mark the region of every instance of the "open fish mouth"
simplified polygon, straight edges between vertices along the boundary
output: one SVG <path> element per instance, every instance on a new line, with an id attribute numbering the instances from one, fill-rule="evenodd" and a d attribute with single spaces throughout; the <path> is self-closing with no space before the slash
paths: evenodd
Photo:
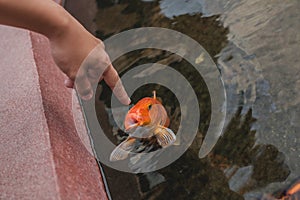
<path id="1" fill-rule="evenodd" d="M 130 126 L 129 124 L 125 130 L 127 132 L 128 132 L 133 129 L 137 128 L 139 125 L 138 123 L 131 123 Z"/>
<path id="2" fill-rule="evenodd" d="M 130 114 L 126 119 L 125 127 L 125 131 L 129 131 L 129 130 L 134 128 L 138 126 L 139 126 L 140 122 L 139 124 L 138 118 L 140 118 L 135 114 Z"/>
<path id="3" fill-rule="evenodd" d="M 149 122 L 145 121 L 145 120 L 142 116 L 132 113 L 130 114 L 126 117 L 125 128 L 125 130 L 126 132 L 139 126 L 143 126 L 149 124 Z"/>

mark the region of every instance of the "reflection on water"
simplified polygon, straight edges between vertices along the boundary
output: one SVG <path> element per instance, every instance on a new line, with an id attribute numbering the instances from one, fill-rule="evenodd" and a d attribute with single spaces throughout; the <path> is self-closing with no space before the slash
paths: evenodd
<path id="1" fill-rule="evenodd" d="M 299 140 L 297 136 L 299 130 L 300 110 L 300 72 L 299 68 L 300 24 L 300 3 L 292 0 L 287 1 L 271 0 L 260 1 L 256 0 L 232 0 L 228 1 L 214 0 L 163 0 L 159 1 L 139 0 L 98 0 L 98 12 L 95 21 L 97 29 L 97 36 L 103 39 L 120 32 L 132 28 L 148 26 L 164 27 L 179 31 L 191 37 L 200 43 L 214 59 L 220 70 L 225 84 L 228 101 L 227 109 L 229 114 L 226 123 L 226 129 L 223 136 L 218 142 L 213 151 L 205 158 L 200 160 L 198 156 L 198 152 L 208 127 L 210 116 L 210 97 L 206 86 L 201 76 L 194 71 L 186 61 L 171 53 L 154 49 L 147 49 L 131 52 L 114 61 L 114 65 L 121 75 L 135 66 L 151 62 L 156 62 L 170 66 L 179 71 L 191 84 L 197 96 L 201 113 L 201 120 L 199 124 L 199 131 L 193 143 L 187 152 L 179 159 L 168 167 L 152 173 L 135 175 L 119 172 L 105 166 L 105 172 L 113 199 L 260 199 L 262 195 L 271 194 L 279 198 L 283 189 L 299 176 L 300 167 Z M 168 89 L 157 85 L 147 85 L 136 91 L 132 98 L 134 103 L 145 96 L 149 96 L 154 88 L 163 100 L 171 120 L 170 128 L 175 131 L 179 128 L 180 112 L 178 104 L 173 95 Z M 103 84 L 102 93 L 96 106 L 99 120 L 108 137 L 117 144 L 127 136 L 109 120 L 110 90 Z"/>

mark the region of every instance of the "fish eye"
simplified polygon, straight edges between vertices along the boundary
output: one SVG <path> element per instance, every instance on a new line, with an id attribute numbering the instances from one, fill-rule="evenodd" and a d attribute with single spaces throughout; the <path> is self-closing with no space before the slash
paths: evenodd
<path id="1" fill-rule="evenodd" d="M 152 106 L 152 104 L 149 104 L 148 106 L 148 110 L 151 110 Z"/>

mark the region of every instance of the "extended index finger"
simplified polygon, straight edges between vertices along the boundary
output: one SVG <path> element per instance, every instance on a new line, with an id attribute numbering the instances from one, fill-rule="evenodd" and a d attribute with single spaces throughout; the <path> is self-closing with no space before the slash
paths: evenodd
<path id="1" fill-rule="evenodd" d="M 126 92 L 118 74 L 114 67 L 110 64 L 107 68 L 103 75 L 104 79 L 104 80 L 107 84 L 112 90 L 115 95 L 119 100 L 122 103 L 126 105 L 129 105 L 131 101 Z"/>

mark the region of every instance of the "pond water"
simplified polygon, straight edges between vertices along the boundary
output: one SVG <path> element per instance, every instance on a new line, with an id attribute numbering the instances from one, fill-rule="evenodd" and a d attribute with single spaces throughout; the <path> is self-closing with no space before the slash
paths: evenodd
<path id="1" fill-rule="evenodd" d="M 163 27 L 178 31 L 191 37 L 204 47 L 217 65 L 225 85 L 227 100 L 227 114 L 224 133 L 207 157 L 200 159 L 198 155 L 199 149 L 206 134 L 211 114 L 211 100 L 205 81 L 186 61 L 169 52 L 156 49 L 145 49 L 128 53 L 115 60 L 113 64 L 121 76 L 134 67 L 147 63 L 162 63 L 176 69 L 189 81 L 197 96 L 201 113 L 198 132 L 190 148 L 177 160 L 169 166 L 154 172 L 135 174 L 122 172 L 103 166 L 110 193 L 113 200 L 134 199 L 261 199 L 266 193 L 279 198 L 284 190 L 295 180 L 300 177 L 300 141 L 299 137 L 300 123 L 300 18 L 300 2 L 296 0 L 260 0 L 162 0 L 158 1 L 146 0 L 98 0 L 98 10 L 94 20 L 96 35 L 103 40 L 123 31 L 139 27 Z M 170 127 L 175 133 L 178 129 L 181 115 L 178 103 L 173 93 L 165 87 L 155 84 L 149 84 L 138 89 L 131 98 L 133 103 L 146 96 L 151 96 L 151 91 L 156 90 L 170 117 Z M 116 127 L 110 118 L 110 104 L 111 90 L 102 82 L 97 94 L 96 109 L 99 121 L 108 137 L 116 144 L 126 138 L 126 134 Z"/>

